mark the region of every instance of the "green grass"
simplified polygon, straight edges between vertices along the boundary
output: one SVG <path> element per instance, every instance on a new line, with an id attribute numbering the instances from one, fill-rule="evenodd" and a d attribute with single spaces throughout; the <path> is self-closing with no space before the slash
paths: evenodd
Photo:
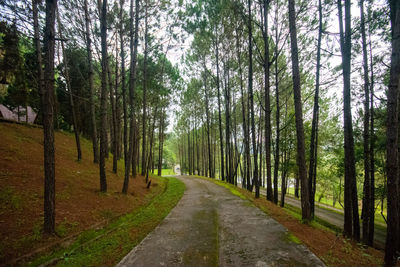
<path id="1" fill-rule="evenodd" d="M 162 169 L 162 173 L 161 174 L 162 176 L 169 175 L 175 175 L 176 173 L 175 174 L 174 169 Z"/>
<path id="2" fill-rule="evenodd" d="M 177 203 L 183 195 L 185 187 L 183 183 L 175 178 L 160 178 L 167 184 L 164 192 L 157 196 L 146 206 L 120 217 L 106 226 L 100 229 L 94 229 L 83 232 L 70 246 L 55 251 L 50 254 L 39 257 L 28 265 L 35 266 L 51 262 L 56 262 L 60 266 L 94 266 L 115 265 L 135 246 L 163 220 Z"/>

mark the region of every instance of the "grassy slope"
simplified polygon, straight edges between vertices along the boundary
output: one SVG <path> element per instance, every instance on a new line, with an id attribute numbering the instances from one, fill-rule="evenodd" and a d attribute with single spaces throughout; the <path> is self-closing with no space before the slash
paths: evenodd
<path id="1" fill-rule="evenodd" d="M 168 183 L 163 193 L 155 197 L 153 201 L 148 205 L 122 216 L 105 227 L 100 229 L 87 231 L 80 235 L 74 243 L 66 248 L 62 248 L 42 257 L 38 258 L 29 265 L 35 266 L 45 263 L 56 263 L 61 266 L 113 266 L 117 263 L 135 246 L 162 221 L 183 195 L 184 189 L 184 184 L 175 178 L 167 178 Z"/>
<path id="2" fill-rule="evenodd" d="M 0 240 L 0 265 L 39 249 L 46 250 L 52 249 L 54 245 L 93 227 L 100 228 L 119 216 L 128 212 L 133 212 L 139 208 L 150 203 L 155 197 L 164 191 L 167 180 L 153 177 L 152 188 L 147 191 L 143 176 L 131 180 L 128 195 L 120 194 L 123 180 L 123 161 L 119 162 L 118 175 L 111 172 L 112 155 L 107 162 L 107 173 L 108 193 L 104 194 L 99 192 L 99 168 L 93 161 L 91 143 L 85 139 L 81 139 L 83 158 L 81 162 L 76 162 L 76 148 L 72 133 L 55 132 L 56 148 L 56 229 L 58 236 L 44 236 L 41 232 L 43 221 L 43 136 L 41 128 L 0 122 Z"/>
<path id="3" fill-rule="evenodd" d="M 381 266 L 383 263 L 383 252 L 369 247 L 365 249 L 359 244 L 345 238 L 323 225 L 315 221 L 308 225 L 301 223 L 301 216 L 294 210 L 285 208 L 281 208 L 263 198 L 255 199 L 254 195 L 248 191 L 225 182 L 204 177 L 198 178 L 206 179 L 230 190 L 232 194 L 239 196 L 243 199 L 247 199 L 262 210 L 287 228 L 296 239 L 303 243 L 314 253 L 329 266 Z"/>

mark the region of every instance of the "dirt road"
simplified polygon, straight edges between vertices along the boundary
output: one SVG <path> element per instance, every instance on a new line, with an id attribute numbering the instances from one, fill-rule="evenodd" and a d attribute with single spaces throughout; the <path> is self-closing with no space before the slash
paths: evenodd
<path id="1" fill-rule="evenodd" d="M 285 228 L 249 202 L 234 195 L 227 189 L 205 180 L 180 176 L 179 179 L 185 183 L 186 187 L 185 194 L 177 205 L 160 225 L 151 233 L 121 261 L 117 266 L 268 266 L 279 266 L 283 265 L 298 266 L 325 266 L 322 262 L 303 245 L 295 243 Z"/>

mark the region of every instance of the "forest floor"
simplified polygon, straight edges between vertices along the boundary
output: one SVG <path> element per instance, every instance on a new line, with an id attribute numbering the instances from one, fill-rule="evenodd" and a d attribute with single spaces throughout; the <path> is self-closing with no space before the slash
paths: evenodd
<path id="1" fill-rule="evenodd" d="M 184 196 L 163 222 L 121 261 L 118 266 L 278 266 L 282 265 L 295 266 L 325 266 L 322 262 L 281 225 L 255 206 L 241 195 L 235 195 L 225 188 L 208 181 L 185 176 L 177 176 L 186 186 Z"/>
<path id="2" fill-rule="evenodd" d="M 69 133 L 55 132 L 56 155 L 56 236 L 47 236 L 42 234 L 43 216 L 43 134 L 42 129 L 37 127 L 12 123 L 0 122 L 0 264 L 24 262 L 38 254 L 42 254 L 53 249 L 61 244 L 69 244 L 84 230 L 101 228 L 122 215 L 133 211 L 150 203 L 155 197 L 165 191 L 167 181 L 153 177 L 151 189 L 146 189 L 146 184 L 142 176 L 131 180 L 128 194 L 124 196 L 121 192 L 123 180 L 123 161 L 119 162 L 118 174 L 111 173 L 112 155 L 107 161 L 107 175 L 108 193 L 99 193 L 99 166 L 93 163 L 92 149 L 90 141 L 81 138 L 83 159 L 79 163 L 76 159 L 76 148 L 73 135 Z"/>

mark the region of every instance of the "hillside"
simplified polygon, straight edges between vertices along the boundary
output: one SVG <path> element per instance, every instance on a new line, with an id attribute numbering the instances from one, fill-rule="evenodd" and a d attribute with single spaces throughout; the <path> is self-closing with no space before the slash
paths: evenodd
<path id="1" fill-rule="evenodd" d="M 93 163 L 91 144 L 88 140 L 81 139 L 83 158 L 82 162 L 77 162 L 73 135 L 69 133 L 55 132 L 56 152 L 56 231 L 58 236 L 43 236 L 41 232 L 43 221 L 43 185 L 44 181 L 43 166 L 43 134 L 41 128 L 10 123 L 0 122 L 0 240 L 0 263 L 4 263 L 36 250 L 44 250 L 86 229 L 100 226 L 106 223 L 111 219 L 128 212 L 148 202 L 152 197 L 161 192 L 164 186 L 164 182 L 157 179 L 153 179 L 151 190 L 146 189 L 143 176 L 131 180 L 129 192 L 126 196 L 121 193 L 123 178 L 123 161 L 119 162 L 118 174 L 112 174 L 111 169 L 111 156 L 107 163 L 107 173 L 108 193 L 104 194 L 99 192 L 99 167 Z"/>

